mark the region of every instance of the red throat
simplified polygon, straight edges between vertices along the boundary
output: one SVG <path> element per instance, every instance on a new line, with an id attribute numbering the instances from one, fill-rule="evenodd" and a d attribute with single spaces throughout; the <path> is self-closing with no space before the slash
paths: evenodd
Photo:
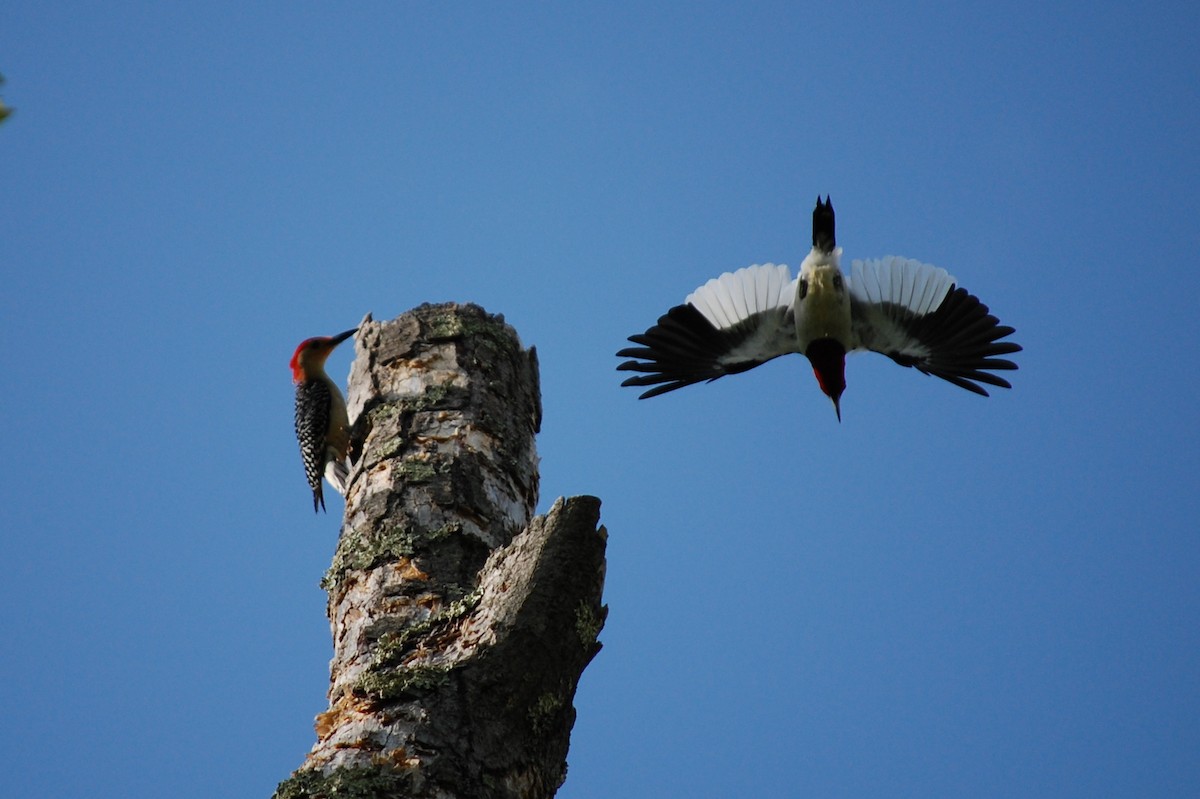
<path id="1" fill-rule="evenodd" d="M 846 350 L 841 343 L 833 339 L 827 338 L 814 341 L 809 345 L 805 353 L 812 365 L 821 390 L 837 404 L 846 386 L 844 372 Z"/>

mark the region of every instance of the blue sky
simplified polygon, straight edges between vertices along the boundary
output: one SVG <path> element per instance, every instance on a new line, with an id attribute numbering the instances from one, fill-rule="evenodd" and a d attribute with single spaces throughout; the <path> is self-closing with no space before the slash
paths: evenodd
<path id="1" fill-rule="evenodd" d="M 302 761 L 324 702 L 331 645 L 319 581 L 336 546 L 341 500 L 314 518 L 293 436 L 288 356 L 301 339 L 391 317 L 423 302 L 472 301 L 507 317 L 543 365 L 542 511 L 559 495 L 598 494 L 609 533 L 606 645 L 581 682 L 565 797 L 892 796 L 1194 796 L 1200 793 L 1200 428 L 1195 399 L 1200 83 L 1194 4 L 682 4 L 55 4 L 17 0 L 0 11 L 2 97 L 17 111 L 0 129 L 0 323 L 5 331 L 0 556 L 3 561 L 0 755 L 10 796 L 264 797 Z M 992 307 L 1025 347 L 1012 389 L 985 400 L 871 354 L 851 359 L 841 425 L 800 357 L 643 403 L 619 383 L 614 352 L 707 278 L 756 262 L 799 263 L 808 248 L 812 201 L 830 193 L 847 259 L 897 254 L 943 266 Z M 335 354 L 330 374 L 348 374 L 350 351 Z"/>

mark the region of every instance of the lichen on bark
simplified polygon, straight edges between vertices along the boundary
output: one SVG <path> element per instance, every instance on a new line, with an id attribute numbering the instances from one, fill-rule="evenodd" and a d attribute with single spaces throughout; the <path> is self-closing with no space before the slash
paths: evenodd
<path id="1" fill-rule="evenodd" d="M 546 516 L 532 518 L 539 488 L 535 435 L 542 422 L 536 353 L 522 347 L 513 328 L 474 305 L 425 305 L 384 324 L 365 319 L 359 331 L 349 393 L 354 457 L 338 549 L 324 580 L 334 644 L 328 709 L 316 718 L 318 740 L 301 768 L 277 788 L 277 799 L 326 796 L 551 797 L 564 778 L 575 689 L 582 671 L 600 649 L 597 636 L 604 623 L 603 589 L 605 532 L 599 525 L 599 500 L 589 496 L 557 500 Z"/>

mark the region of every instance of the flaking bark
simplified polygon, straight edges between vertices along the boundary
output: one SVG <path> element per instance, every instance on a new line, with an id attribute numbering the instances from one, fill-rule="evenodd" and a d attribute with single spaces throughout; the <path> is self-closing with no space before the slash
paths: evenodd
<path id="1" fill-rule="evenodd" d="M 604 529 L 598 526 L 600 501 L 592 496 L 557 500 L 546 516 L 530 519 L 537 500 L 538 472 L 534 439 L 541 417 L 536 352 L 522 349 L 513 328 L 475 305 L 425 305 L 384 324 L 366 319 L 359 332 L 348 394 L 354 458 L 341 535 L 333 563 L 324 580 L 334 643 L 328 710 L 316 717 L 317 742 L 299 770 L 277 787 L 276 799 L 329 796 L 474 798 L 551 797 L 565 778 L 567 748 L 575 714 L 572 702 L 580 674 L 601 647 L 596 638 L 603 625 Z"/>

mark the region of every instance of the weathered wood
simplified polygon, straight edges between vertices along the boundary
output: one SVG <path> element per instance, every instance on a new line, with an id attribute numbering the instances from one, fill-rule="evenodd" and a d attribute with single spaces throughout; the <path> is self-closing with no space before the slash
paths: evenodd
<path id="1" fill-rule="evenodd" d="M 546 516 L 530 519 L 537 500 L 538 474 L 534 439 L 541 417 L 536 352 L 522 349 L 513 328 L 475 305 L 423 305 L 388 323 L 363 321 L 348 393 L 356 464 L 351 474 L 341 538 L 331 567 L 324 580 L 334 643 L 328 710 L 316 718 L 317 742 L 300 769 L 277 787 L 276 799 L 331 796 L 472 798 L 551 797 L 565 777 L 567 748 L 574 719 L 573 697 L 580 674 L 601 647 L 596 638 L 602 626 L 605 532 L 599 525 L 599 500 L 591 496 L 558 500 Z"/>

